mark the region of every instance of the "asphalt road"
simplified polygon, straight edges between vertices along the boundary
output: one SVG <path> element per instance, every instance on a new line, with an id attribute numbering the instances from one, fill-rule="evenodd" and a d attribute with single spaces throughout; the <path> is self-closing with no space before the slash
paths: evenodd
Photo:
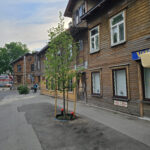
<path id="1" fill-rule="evenodd" d="M 28 95 L 18 95 L 17 92 L 11 91 L 7 91 L 0 93 L 1 97 L 0 106 L 0 150 L 121 150 L 149 150 L 150 148 L 146 141 L 150 140 L 148 129 L 146 135 L 146 130 L 143 130 L 147 139 L 144 144 L 144 139 L 143 141 L 139 138 L 130 135 L 127 130 L 126 134 L 120 126 L 121 124 L 118 119 L 118 124 L 113 118 L 118 118 L 117 114 L 112 114 L 101 110 L 99 114 L 99 118 L 101 115 L 101 121 L 97 122 L 95 117 L 95 120 L 79 115 L 81 117 L 79 119 L 72 122 L 60 122 L 54 119 L 54 106 L 50 102 L 54 100 L 46 96 L 41 95 L 32 93 Z M 123 116 L 119 115 L 119 118 L 125 120 L 128 124 L 132 123 L 131 124 L 138 128 L 138 126 L 149 127 L 149 123 L 142 121 L 135 120 L 135 125 L 130 117 L 129 119 Z M 94 110 L 97 110 L 93 108 L 88 108 L 89 112 L 85 113 L 90 113 L 89 117 L 94 115 L 99 112 Z M 112 119 L 108 121 L 111 122 L 106 125 L 106 121 L 102 116 L 108 118 L 108 114 Z M 81 108 L 82 111 L 86 111 L 85 106 L 80 105 L 77 109 Z M 115 124 L 120 131 L 115 130 L 113 126 Z M 128 125 L 128 130 L 132 133 L 131 131 L 132 129 L 130 125 Z M 137 137 L 138 135 L 138 129 L 137 131 Z M 60 104 L 57 105 L 61 106 Z"/>

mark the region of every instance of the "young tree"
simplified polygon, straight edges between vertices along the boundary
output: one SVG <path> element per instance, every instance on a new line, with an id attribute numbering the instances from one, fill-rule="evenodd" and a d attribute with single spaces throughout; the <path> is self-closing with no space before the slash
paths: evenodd
<path id="1" fill-rule="evenodd" d="M 63 95 L 63 99 L 64 115 L 66 114 L 66 109 L 65 104 L 66 99 L 65 94 L 67 91 L 69 87 L 69 80 L 72 80 L 76 75 L 76 71 L 74 70 L 73 69 L 76 62 L 77 50 L 77 46 L 72 37 L 69 31 L 64 29 L 64 18 L 62 17 L 62 13 L 60 13 L 60 22 L 56 28 L 50 28 L 49 33 L 50 42 L 49 43 L 49 47 L 48 51 L 46 55 L 46 59 L 45 63 L 46 67 L 46 77 L 47 81 L 55 90 L 55 99 L 57 102 L 57 90 L 62 91 Z M 56 104 L 55 106 L 55 116 L 56 114 Z M 73 84 L 73 88 L 75 87 Z"/>

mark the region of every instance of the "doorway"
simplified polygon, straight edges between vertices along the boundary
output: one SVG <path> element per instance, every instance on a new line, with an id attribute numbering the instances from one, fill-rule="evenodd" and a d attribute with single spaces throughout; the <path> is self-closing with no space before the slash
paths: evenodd
<path id="1" fill-rule="evenodd" d="M 78 77 L 78 82 L 77 86 L 78 84 L 77 91 L 77 99 L 80 101 L 85 101 L 85 103 L 87 99 L 86 86 L 86 72 L 82 72 L 84 73 L 80 73 Z"/>

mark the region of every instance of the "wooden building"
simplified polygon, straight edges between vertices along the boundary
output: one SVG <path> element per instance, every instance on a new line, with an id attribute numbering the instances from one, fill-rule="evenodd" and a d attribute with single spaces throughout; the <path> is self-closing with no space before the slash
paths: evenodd
<path id="1" fill-rule="evenodd" d="M 41 68 L 41 77 L 40 90 L 41 88 L 40 92 L 41 94 L 50 96 L 54 97 L 55 96 L 55 92 L 54 89 L 51 88 L 46 79 L 45 74 L 45 66 L 44 62 L 46 59 L 46 53 L 48 50 L 48 45 L 47 45 L 42 49 L 41 50 L 38 54 L 40 60 Z M 68 97 L 68 101 L 69 100 L 73 101 L 75 98 L 76 92 L 77 91 L 70 86 L 72 86 L 72 82 L 70 85 L 69 91 L 67 96 L 67 94 L 66 92 L 66 97 Z M 63 93 L 59 91 L 57 91 L 58 97 L 58 98 L 62 98 L 63 97 Z"/>
<path id="2" fill-rule="evenodd" d="M 34 83 L 36 83 L 40 84 L 40 75 L 41 77 L 40 68 L 40 62 L 37 54 L 39 53 L 36 52 L 32 54 L 30 53 L 26 53 L 24 56 L 20 57 L 14 61 L 12 63 L 13 68 L 14 84 L 16 87 L 20 85 L 25 85 L 26 83 L 29 87 L 33 86 Z"/>
<path id="3" fill-rule="evenodd" d="M 76 67 L 83 65 L 85 69 L 80 80 L 78 82 L 79 88 L 77 89 L 78 99 L 98 106 L 107 108 L 139 116 L 150 116 L 150 68 L 144 68 L 141 63 L 141 54 L 150 52 L 150 0 L 78 0 L 69 0 L 64 16 L 72 18 L 72 24 L 70 24 L 70 30 L 75 40 L 79 41 L 81 48 Z"/>

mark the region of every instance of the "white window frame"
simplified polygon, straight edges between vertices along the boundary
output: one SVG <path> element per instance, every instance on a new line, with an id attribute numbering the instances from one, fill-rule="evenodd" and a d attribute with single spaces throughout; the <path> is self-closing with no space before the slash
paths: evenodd
<path id="1" fill-rule="evenodd" d="M 127 72 L 126 68 L 122 68 L 120 69 L 114 69 L 113 72 L 113 79 L 114 93 L 114 97 L 121 97 L 127 99 L 128 97 L 128 91 L 127 78 Z M 123 71 L 124 69 L 125 73 L 125 81 L 126 83 L 125 87 L 125 91 L 123 91 L 127 94 L 125 96 L 119 95 L 118 96 L 117 91 L 120 89 L 117 89 L 117 85 L 118 81 L 116 78 L 116 73 L 119 71 Z"/>
<path id="2" fill-rule="evenodd" d="M 99 51 L 100 47 L 99 49 L 100 45 L 100 32 L 99 31 L 100 31 L 99 27 L 100 29 L 99 25 L 95 27 L 90 30 L 90 53 L 94 53 L 98 51 Z M 92 47 L 92 38 L 94 38 L 94 47 L 96 47 L 96 45 L 95 41 L 97 34 L 98 36 L 98 48 L 93 50 Z M 92 36 L 91 37 L 91 32 L 97 28 L 98 30 L 98 33 Z"/>
<path id="3" fill-rule="evenodd" d="M 95 95 L 100 95 L 101 93 L 101 81 L 100 72 L 93 72 L 91 73 L 92 81 L 92 94 Z M 95 94 L 94 89 L 94 83 L 93 76 L 94 74 L 98 74 L 99 76 L 99 84 L 98 82 L 99 86 L 99 92 L 96 92 Z M 95 83 L 97 83 L 96 81 Z"/>
<path id="4" fill-rule="evenodd" d="M 125 20 L 126 22 L 125 17 L 125 10 L 121 12 L 114 16 L 110 19 L 110 24 L 111 38 L 111 46 L 119 45 L 120 44 L 125 42 L 126 40 L 126 27 Z M 124 28 L 124 40 L 120 40 L 119 25 L 122 24 L 123 22 Z M 121 14 L 123 14 L 123 20 L 118 23 L 114 25 L 112 25 L 112 23 L 113 19 L 119 16 Z M 113 30 L 111 30 L 115 27 L 117 27 L 117 33 L 118 31 L 117 36 L 117 41 L 118 39 L 117 43 L 114 43 L 113 40 Z"/>

